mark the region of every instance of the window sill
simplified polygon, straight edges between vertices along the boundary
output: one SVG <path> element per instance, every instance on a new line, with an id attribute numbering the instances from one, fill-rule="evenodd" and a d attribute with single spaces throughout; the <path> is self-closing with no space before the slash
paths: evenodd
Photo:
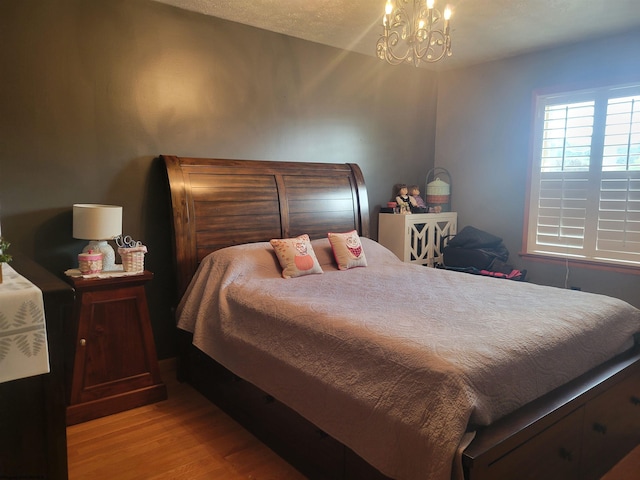
<path id="1" fill-rule="evenodd" d="M 640 275 L 640 266 L 636 265 L 617 264 L 586 259 L 549 255 L 533 253 L 521 253 L 518 254 L 522 259 L 534 262 L 546 263 L 558 265 L 567 265 L 576 268 L 584 268 L 628 274 L 633 275 Z"/>

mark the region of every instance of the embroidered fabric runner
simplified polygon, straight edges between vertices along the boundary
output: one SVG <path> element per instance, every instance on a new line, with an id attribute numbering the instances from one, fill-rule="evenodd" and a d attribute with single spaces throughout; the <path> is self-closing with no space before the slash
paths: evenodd
<path id="1" fill-rule="evenodd" d="M 0 382 L 4 382 L 50 372 L 45 319 L 42 292 L 39 288 L 20 275 L 6 263 L 2 263 L 3 283 L 0 283 Z"/>

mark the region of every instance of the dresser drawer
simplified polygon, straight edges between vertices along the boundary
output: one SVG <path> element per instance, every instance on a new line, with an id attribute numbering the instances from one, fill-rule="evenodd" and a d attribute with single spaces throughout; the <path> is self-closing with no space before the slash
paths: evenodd
<path id="1" fill-rule="evenodd" d="M 592 400 L 585 407 L 583 450 L 583 479 L 598 479 L 627 453 L 640 443 L 640 376 L 634 376 L 624 380 L 611 389 Z"/>
<path id="2" fill-rule="evenodd" d="M 484 478 L 495 480 L 513 480 L 514 472 L 518 472 L 517 479 L 564 480 L 579 480 L 580 450 L 583 415 L 583 409 L 578 409 L 490 465 Z"/>

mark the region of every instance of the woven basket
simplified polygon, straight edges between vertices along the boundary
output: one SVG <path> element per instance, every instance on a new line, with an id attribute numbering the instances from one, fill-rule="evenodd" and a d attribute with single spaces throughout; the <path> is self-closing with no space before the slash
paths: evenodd
<path id="1" fill-rule="evenodd" d="M 140 247 L 122 248 L 117 248 L 122 260 L 124 271 L 129 272 L 144 272 L 144 256 L 147 251 L 146 246 L 138 246 Z"/>

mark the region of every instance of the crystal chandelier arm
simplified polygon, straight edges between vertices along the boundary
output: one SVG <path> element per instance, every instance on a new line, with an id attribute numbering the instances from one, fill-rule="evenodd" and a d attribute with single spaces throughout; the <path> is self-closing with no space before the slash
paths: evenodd
<path id="1" fill-rule="evenodd" d="M 447 43 L 447 39 L 441 31 L 431 31 L 427 33 L 425 40 L 416 45 L 415 51 L 415 55 L 420 61 L 429 62 L 435 62 L 441 60 L 448 52 Z"/>
<path id="2" fill-rule="evenodd" d="M 394 47 L 399 43 L 399 34 L 396 32 L 390 32 L 387 37 L 382 37 L 378 40 L 376 48 L 378 58 L 382 59 L 393 65 L 398 65 L 407 61 L 407 58 L 410 53 L 410 50 L 406 50 L 403 55 L 397 57 Z"/>

